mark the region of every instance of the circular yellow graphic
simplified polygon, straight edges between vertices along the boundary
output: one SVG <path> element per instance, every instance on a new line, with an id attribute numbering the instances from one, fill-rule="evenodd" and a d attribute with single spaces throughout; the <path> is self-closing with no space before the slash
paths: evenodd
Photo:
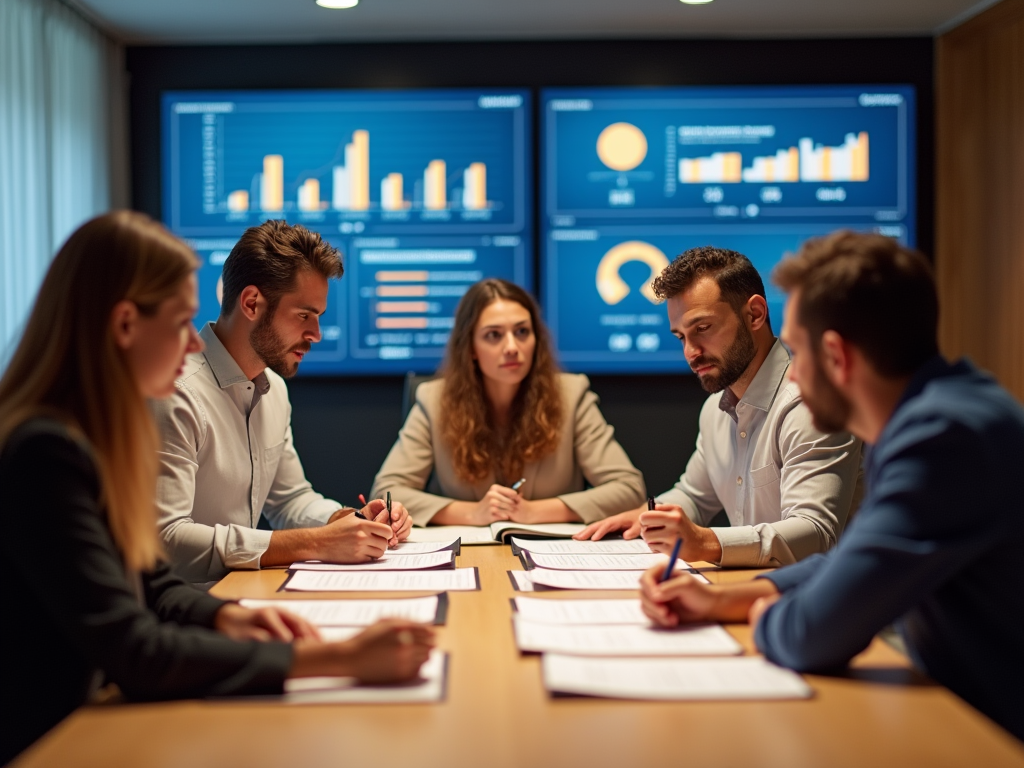
<path id="1" fill-rule="evenodd" d="M 658 299 L 653 292 L 650 281 L 669 265 L 669 259 L 659 248 L 642 241 L 628 241 L 615 246 L 603 256 L 597 268 L 596 283 L 598 291 L 603 301 L 610 306 L 620 302 L 631 290 L 619 274 L 621 268 L 626 262 L 639 261 L 650 267 L 650 277 L 640 290 L 642 295 L 652 303 L 658 303 Z"/>
<path id="2" fill-rule="evenodd" d="M 608 167 L 617 171 L 629 171 L 637 167 L 646 157 L 648 147 L 646 138 L 642 131 L 635 126 L 624 121 L 607 126 L 599 135 L 597 143 L 597 153 L 602 162 Z"/>

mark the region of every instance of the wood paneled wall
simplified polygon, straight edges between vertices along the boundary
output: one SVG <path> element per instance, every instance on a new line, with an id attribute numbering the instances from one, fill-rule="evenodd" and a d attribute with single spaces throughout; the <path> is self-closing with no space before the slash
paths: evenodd
<path id="1" fill-rule="evenodd" d="M 936 269 L 941 304 L 940 343 L 947 357 L 969 356 L 976 364 L 992 372 L 1018 399 L 1024 402 L 1024 0 L 1005 0 L 937 39 L 936 66 Z"/>

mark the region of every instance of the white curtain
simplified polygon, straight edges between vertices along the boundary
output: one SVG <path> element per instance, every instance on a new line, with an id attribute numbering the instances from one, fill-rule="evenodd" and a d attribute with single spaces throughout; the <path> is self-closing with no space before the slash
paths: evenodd
<path id="1" fill-rule="evenodd" d="M 109 209 L 128 206 L 127 92 L 122 48 L 75 12 L 56 0 L 0 0 L 0 372 L 17 344 L 43 275 L 56 251 L 71 232 L 84 221 Z"/>

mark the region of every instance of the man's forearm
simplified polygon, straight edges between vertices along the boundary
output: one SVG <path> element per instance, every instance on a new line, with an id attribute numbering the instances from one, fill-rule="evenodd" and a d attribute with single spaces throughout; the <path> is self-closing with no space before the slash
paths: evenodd
<path id="1" fill-rule="evenodd" d="M 318 558 L 317 535 L 318 528 L 298 528 L 296 529 L 273 531 L 270 538 L 270 545 L 260 558 L 260 567 L 267 567 L 289 565 L 293 562 Z"/>
<path id="2" fill-rule="evenodd" d="M 779 594 L 778 588 L 770 581 L 766 579 L 754 579 L 756 580 L 736 584 L 714 585 L 712 589 L 716 596 L 715 603 L 708 618 L 724 622 L 746 622 L 751 606 L 760 598 L 773 596 Z"/>

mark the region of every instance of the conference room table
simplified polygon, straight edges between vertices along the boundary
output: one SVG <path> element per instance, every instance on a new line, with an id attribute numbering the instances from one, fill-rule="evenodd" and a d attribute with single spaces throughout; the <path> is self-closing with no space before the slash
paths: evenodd
<path id="1" fill-rule="evenodd" d="M 108 703 L 82 707 L 21 756 L 17 766 L 179 766 L 219 768 L 273 766 L 510 766 L 536 768 L 543 766 L 773 766 L 823 768 L 850 766 L 1024 766 L 1024 746 L 946 689 L 915 673 L 906 658 L 878 638 L 843 673 L 804 676 L 815 694 L 808 700 L 776 701 L 653 702 L 550 696 L 543 688 L 539 655 L 519 654 L 511 625 L 513 587 L 506 571 L 523 568 L 508 546 L 463 546 L 457 566 L 479 568 L 480 592 L 451 592 L 446 626 L 438 628 L 438 645 L 450 654 L 445 701 L 433 704 L 287 705 L 271 700 L 208 700 L 142 704 Z M 283 570 L 233 572 L 212 589 L 222 598 L 353 598 L 409 597 L 427 593 L 278 593 L 287 575 Z M 558 592 L 528 593 L 544 599 L 630 597 L 636 592 Z M 708 569 L 701 569 L 713 583 L 748 580 L 761 571 Z M 726 626 L 748 653 L 756 653 L 748 625 Z"/>

